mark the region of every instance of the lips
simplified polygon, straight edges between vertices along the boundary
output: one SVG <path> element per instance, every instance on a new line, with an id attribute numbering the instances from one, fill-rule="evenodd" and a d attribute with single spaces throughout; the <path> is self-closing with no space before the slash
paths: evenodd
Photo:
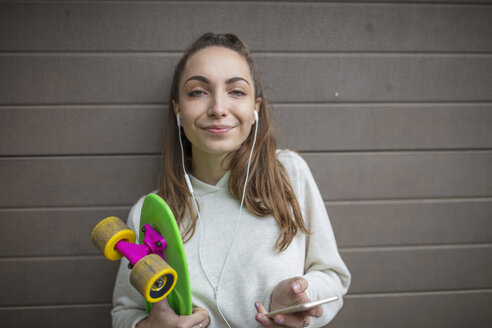
<path id="1" fill-rule="evenodd" d="M 215 135 L 222 135 L 227 133 L 234 128 L 232 127 L 234 126 L 224 125 L 209 125 L 211 126 L 206 126 L 201 128 L 208 132 Z"/>

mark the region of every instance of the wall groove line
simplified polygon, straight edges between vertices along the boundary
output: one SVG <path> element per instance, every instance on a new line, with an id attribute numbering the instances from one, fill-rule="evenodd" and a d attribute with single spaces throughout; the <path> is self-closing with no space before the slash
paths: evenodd
<path id="1" fill-rule="evenodd" d="M 332 107 L 349 108 L 355 105 L 364 105 L 368 107 L 375 108 L 378 106 L 386 106 L 390 105 L 398 108 L 405 106 L 429 106 L 436 105 L 436 109 L 443 106 L 462 107 L 463 105 L 477 107 L 488 106 L 492 105 L 492 101 L 455 101 L 451 102 L 441 101 L 430 102 L 422 101 L 404 102 L 406 101 L 396 102 L 372 102 L 368 101 L 364 102 L 298 102 L 272 102 L 270 104 L 274 110 L 283 110 L 277 107 L 293 108 L 294 107 L 309 106 L 313 108 L 328 107 Z M 130 108 L 149 109 L 162 108 L 167 109 L 168 103 L 54 103 L 50 104 L 46 103 L 41 103 L 37 104 L 33 103 L 23 104 L 16 103 L 14 104 L 0 104 L 0 110 L 15 109 L 48 109 L 55 108 L 78 109 L 86 108 L 89 109 L 97 107 L 108 108 Z"/>
<path id="2" fill-rule="evenodd" d="M 277 106 L 337 106 L 346 107 L 352 105 L 364 105 L 368 106 L 387 105 L 401 106 L 406 105 L 426 105 L 430 106 L 435 105 L 441 106 L 448 105 L 452 106 L 465 105 L 488 105 L 492 104 L 492 98 L 489 100 L 479 100 L 475 101 L 471 100 L 440 101 L 393 101 L 344 101 L 340 100 L 334 101 L 291 102 L 287 101 L 275 101 L 270 98 L 267 91 L 267 98 L 275 111 Z M 134 107 L 138 106 L 157 107 L 168 106 L 168 103 L 155 103 L 151 102 L 133 103 L 121 103 L 109 102 L 105 103 L 97 102 L 92 103 L 88 102 L 80 103 L 66 103 L 62 102 L 52 103 L 45 102 L 43 103 L 0 103 L 0 109 L 17 108 L 36 108 L 65 107 L 88 107 L 86 108 L 105 106 L 111 107 L 121 106 Z"/>
<path id="3" fill-rule="evenodd" d="M 304 51 L 292 51 L 286 50 L 282 51 L 252 51 L 254 57 L 258 56 L 271 57 L 290 57 L 294 56 L 305 57 L 343 57 L 355 55 L 358 57 L 435 57 L 474 57 L 487 58 L 492 56 L 492 52 L 488 51 L 479 52 L 453 51 Z M 77 50 L 71 51 L 58 51 L 21 50 L 17 51 L 0 51 L 0 57 L 9 56 L 16 56 L 20 57 L 33 56 L 58 56 L 62 57 L 67 56 L 126 56 L 141 56 L 145 57 L 156 56 L 170 56 L 177 57 L 181 55 L 182 51 L 154 51 L 150 50 L 144 51 L 133 51 L 129 50 L 113 51 L 81 51 Z"/>
<path id="4" fill-rule="evenodd" d="M 262 1 L 254 0 L 250 1 L 246 0 L 214 0 L 205 2 L 209 4 L 221 4 L 225 2 L 231 2 L 237 4 L 275 4 L 298 5 L 312 5 L 323 6 L 333 4 L 362 5 L 372 4 L 377 5 L 409 5 L 430 6 L 439 5 L 468 6 L 485 6 L 490 5 L 491 1 L 471 1 L 469 2 L 461 0 L 452 1 L 448 0 L 435 0 L 431 1 L 417 0 L 379 0 L 371 1 L 349 0 L 345 1 L 337 0 L 309 0 L 305 1 L 293 0 L 284 0 L 276 1 L 268 0 Z M 131 3 L 138 4 L 140 3 L 145 4 L 165 3 L 170 4 L 203 4 L 204 1 L 190 0 L 174 1 L 176 0 L 145 0 L 141 1 L 135 0 L 107 0 L 103 3 L 127 4 Z M 32 0 L 8 1 L 0 1 L 6 3 L 30 3 L 34 4 L 41 3 L 76 3 L 101 4 L 101 1 L 93 0 Z"/>
<path id="5" fill-rule="evenodd" d="M 69 256 L 65 255 L 55 256 L 26 256 L 4 257 L 0 257 L 0 265 L 5 265 L 11 262 L 33 262 L 37 261 L 41 262 L 45 261 L 62 260 L 99 260 L 104 259 L 104 256 L 99 254 L 95 255 L 77 255 L 76 254 Z M 112 262 L 115 263 L 117 262 Z"/>
<path id="6" fill-rule="evenodd" d="M 488 202 L 492 201 L 492 196 L 486 196 L 482 197 L 463 197 L 459 198 L 455 197 L 443 198 L 413 198 L 377 199 L 363 199 L 327 201 L 324 202 L 326 206 L 347 205 L 361 205 L 366 204 L 370 205 L 385 204 L 414 204 L 445 203 L 468 202 Z M 133 203 L 123 204 L 124 205 L 119 204 L 115 205 L 111 204 L 104 205 L 70 206 L 71 205 L 63 206 L 50 206 L 42 207 L 38 206 L 28 207 L 0 207 L 0 213 L 31 212 L 54 211 L 62 211 L 71 210 L 75 211 L 92 210 L 105 210 L 109 209 L 114 210 L 123 210 L 130 209 Z"/>
<path id="7" fill-rule="evenodd" d="M 482 197 L 466 197 L 432 198 L 419 198 L 397 199 L 385 199 L 363 200 L 349 200 L 329 201 L 325 201 L 325 205 L 330 206 L 336 205 L 365 204 L 373 205 L 382 204 L 401 204 L 430 203 L 444 203 L 467 202 L 488 202 L 492 201 L 492 197 L 488 196 Z"/>
<path id="8" fill-rule="evenodd" d="M 473 289 L 461 290 L 432 291 L 406 292 L 384 293 L 364 293 L 348 294 L 344 296 L 344 299 L 355 299 L 378 298 L 384 298 L 412 296 L 423 296 L 446 295 L 461 295 L 483 293 L 492 293 L 492 289 Z M 95 307 L 111 307 L 113 303 L 92 303 L 88 304 L 62 304 L 40 305 L 7 306 L 0 307 L 0 311 L 23 310 L 32 310 L 36 309 L 41 310 L 48 310 L 53 309 L 57 310 L 70 309 L 79 309 Z"/>
<path id="9" fill-rule="evenodd" d="M 315 151 L 298 151 L 302 155 L 370 155 L 377 155 L 420 154 L 427 154 L 431 153 L 438 154 L 460 154 L 464 153 L 483 154 L 492 153 L 492 148 L 459 148 L 455 149 L 451 148 L 444 148 L 434 149 L 412 149 L 404 150 L 400 149 L 396 150 L 387 149 L 363 150 L 337 150 Z M 52 160 L 83 159 L 108 159 L 153 158 L 161 158 L 159 153 L 117 153 L 113 154 L 72 154 L 66 155 L 60 154 L 38 155 L 0 155 L 0 161 L 26 160 Z"/>
<path id="10" fill-rule="evenodd" d="M 352 247 L 338 247 L 342 257 L 344 253 L 360 253 L 364 252 L 368 253 L 373 252 L 400 252 L 436 250 L 452 250 L 485 249 L 492 249 L 492 243 L 482 243 L 478 244 L 445 244 L 433 245 L 389 246 Z M 74 254 L 72 255 L 58 255 L 48 256 L 44 255 L 36 256 L 11 256 L 13 257 L 4 256 L 0 257 L 0 265 L 5 265 L 12 262 L 50 261 L 81 260 L 101 260 L 103 257 L 99 254 L 90 255 L 84 254 Z"/>
<path id="11" fill-rule="evenodd" d="M 253 57 L 283 57 L 287 58 L 294 57 L 338 58 L 341 57 L 345 58 L 350 57 L 354 58 L 367 57 L 410 58 L 431 58 L 435 57 L 450 58 L 460 57 L 483 58 L 489 59 L 492 55 L 492 52 L 444 52 L 420 51 L 416 52 L 402 51 L 389 51 L 385 52 L 379 51 L 315 51 L 303 52 L 302 51 L 261 51 L 253 52 Z M 146 57 L 174 57 L 178 58 L 182 52 L 178 51 L 162 52 L 164 51 L 87 51 L 85 52 L 79 51 L 0 51 L 0 57 L 77 57 L 133 57 L 137 56 Z"/>
<path id="12" fill-rule="evenodd" d="M 86 308 L 105 307 L 111 307 L 113 303 L 92 303 L 88 304 L 65 304 L 43 305 L 34 305 L 12 306 L 8 306 L 0 307 L 0 311 L 25 310 L 49 310 L 54 309 L 58 310 L 71 309 L 82 309 Z"/>
<path id="13" fill-rule="evenodd" d="M 381 246 L 359 247 L 339 247 L 340 252 L 345 253 L 352 252 L 350 253 L 369 252 L 378 252 L 382 251 L 386 252 L 389 251 L 393 252 L 404 251 L 411 251 L 434 250 L 444 250 L 467 249 L 487 249 L 492 248 L 492 240 L 491 243 L 464 244 L 450 244 L 428 245 L 415 245 L 407 246 L 403 245 L 393 246 Z"/>
<path id="14" fill-rule="evenodd" d="M 487 293 L 492 293 L 492 289 L 470 289 L 462 290 L 457 289 L 457 290 L 430 291 L 408 292 L 383 293 L 361 293 L 347 294 L 344 298 L 348 299 L 371 298 L 399 297 L 402 296 L 422 296 L 445 295 L 460 295 L 464 294 Z"/>
<path id="15" fill-rule="evenodd" d="M 82 206 L 58 206 L 36 207 L 14 208 L 1 208 L 0 213 L 28 212 L 56 211 L 63 211 L 70 210 L 75 211 L 98 210 L 125 210 L 130 208 L 134 204 L 128 204 L 127 206 L 115 205 L 107 205 L 109 206 L 101 205 L 93 205 L 84 207 Z"/>

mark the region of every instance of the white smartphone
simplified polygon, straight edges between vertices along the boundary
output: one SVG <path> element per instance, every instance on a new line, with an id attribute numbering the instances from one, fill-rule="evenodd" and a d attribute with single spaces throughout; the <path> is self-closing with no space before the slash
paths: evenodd
<path id="1" fill-rule="evenodd" d="M 338 300 L 339 298 L 338 296 L 334 296 L 329 298 L 312 302 L 300 304 L 295 305 L 287 307 L 274 311 L 265 314 L 268 318 L 272 317 L 278 314 L 286 314 L 304 311 L 306 311 L 323 304 L 334 301 Z"/>

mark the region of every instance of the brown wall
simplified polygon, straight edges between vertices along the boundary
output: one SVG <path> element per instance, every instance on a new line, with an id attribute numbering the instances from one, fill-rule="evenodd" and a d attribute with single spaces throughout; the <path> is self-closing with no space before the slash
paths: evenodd
<path id="1" fill-rule="evenodd" d="M 0 288 L 0 326 L 6 327 L 109 327 L 112 286 L 117 264 L 107 262 L 88 241 L 92 227 L 105 216 L 117 215 L 125 219 L 129 208 L 141 195 L 155 189 L 170 72 L 184 48 L 201 33 L 210 31 L 238 33 L 251 47 L 260 67 L 274 110 L 280 145 L 300 151 L 311 167 L 326 202 L 342 255 L 354 276 L 344 307 L 330 327 L 492 327 L 492 1 L 435 1 L 405 1 L 351 2 L 248 2 L 86 1 L 0 3 Z"/>

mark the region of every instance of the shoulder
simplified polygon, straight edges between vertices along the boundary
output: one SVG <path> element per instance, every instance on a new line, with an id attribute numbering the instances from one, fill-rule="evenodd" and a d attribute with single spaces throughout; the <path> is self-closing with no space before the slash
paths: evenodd
<path id="1" fill-rule="evenodd" d="M 291 181 L 293 188 L 298 190 L 304 188 L 306 182 L 310 182 L 313 180 L 311 172 L 306 162 L 297 152 L 290 150 L 283 150 L 278 149 L 277 152 L 277 158 L 284 168 Z"/>
<path id="2" fill-rule="evenodd" d="M 289 175 L 292 175 L 292 173 L 300 173 L 297 171 L 301 170 L 304 171 L 309 170 L 308 166 L 304 159 L 296 152 L 291 150 L 283 149 L 277 149 L 277 157 L 279 161 L 284 167 Z"/>

